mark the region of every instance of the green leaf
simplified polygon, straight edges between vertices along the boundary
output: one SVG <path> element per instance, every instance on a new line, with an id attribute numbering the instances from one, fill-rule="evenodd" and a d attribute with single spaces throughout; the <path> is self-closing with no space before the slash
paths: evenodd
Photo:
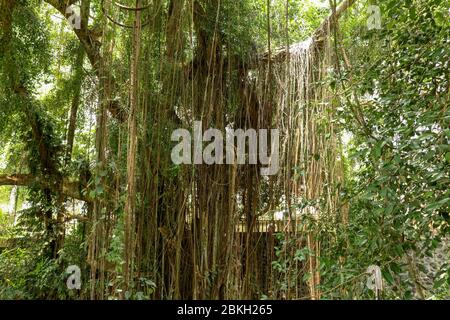
<path id="1" fill-rule="evenodd" d="M 448 163 L 450 163 L 450 152 L 448 152 L 445 154 L 445 158 Z"/>
<path id="2" fill-rule="evenodd" d="M 394 282 L 393 276 L 391 274 L 388 270 L 382 270 L 382 274 L 384 278 L 385 278 L 388 283 L 392 285 Z"/>

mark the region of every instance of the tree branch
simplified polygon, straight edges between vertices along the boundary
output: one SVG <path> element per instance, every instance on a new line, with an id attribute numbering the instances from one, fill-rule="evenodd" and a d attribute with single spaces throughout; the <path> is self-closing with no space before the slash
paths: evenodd
<path id="1" fill-rule="evenodd" d="M 325 40 L 324 37 L 328 32 L 328 30 L 335 28 L 335 22 L 342 16 L 344 12 L 354 4 L 358 0 L 344 0 L 340 6 L 336 10 L 336 12 L 329 15 L 316 30 L 313 34 L 312 39 L 312 45 L 317 46 Z M 275 53 L 271 55 L 270 60 L 273 61 L 282 61 L 286 59 L 288 52 L 290 52 L 292 47 L 293 49 L 301 43 L 294 43 L 289 46 L 289 50 L 286 50 L 286 47 L 279 48 L 278 50 L 275 50 Z M 260 59 L 265 63 L 269 58 L 269 53 L 265 52 Z"/>
<path id="2" fill-rule="evenodd" d="M 0 175 L 0 186 L 24 186 L 28 187 L 34 184 L 42 188 L 48 188 L 57 191 L 57 185 L 49 181 L 39 177 L 35 177 L 29 174 L 13 174 L 9 175 Z M 62 192 L 65 196 L 76 199 L 88 202 L 93 201 L 87 196 L 83 195 L 81 191 L 86 187 L 82 185 L 76 181 L 71 181 L 67 178 L 63 178 L 62 188 Z"/>

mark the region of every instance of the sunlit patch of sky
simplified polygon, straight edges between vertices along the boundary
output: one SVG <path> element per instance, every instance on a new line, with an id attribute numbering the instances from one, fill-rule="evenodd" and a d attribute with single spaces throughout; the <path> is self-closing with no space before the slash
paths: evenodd
<path id="1" fill-rule="evenodd" d="M 53 24 L 52 29 L 57 30 L 59 35 L 64 34 L 69 34 L 73 32 L 66 18 L 59 12 L 49 5 L 47 5 L 46 9 L 43 14 L 50 17 L 50 19 Z M 53 76 L 48 77 L 47 75 L 47 79 L 41 79 L 44 81 L 39 81 L 39 85 L 36 89 L 36 91 L 38 98 L 43 97 L 49 93 L 55 86 L 55 80 Z M 70 73 L 72 67 L 68 66 L 59 66 L 59 71 L 63 74 Z M 80 9 L 79 6 L 73 5 L 72 7 L 75 13 L 78 14 Z M 55 65 L 59 58 L 54 52 L 54 59 Z"/>
<path id="2" fill-rule="evenodd" d="M 5 170 L 7 166 L 6 155 L 6 151 L 5 153 L 1 153 L 0 156 L 0 170 Z"/>
<path id="3" fill-rule="evenodd" d="M 0 145 L 0 150 L 2 150 L 5 152 L 1 152 L 0 155 L 0 170 L 5 170 L 7 167 L 7 154 L 9 154 L 9 150 L 10 144 L 11 143 L 7 142 L 6 145 Z"/>
<path id="4" fill-rule="evenodd" d="M 329 1 L 327 0 L 308 0 L 315 5 L 320 8 L 329 8 Z"/>

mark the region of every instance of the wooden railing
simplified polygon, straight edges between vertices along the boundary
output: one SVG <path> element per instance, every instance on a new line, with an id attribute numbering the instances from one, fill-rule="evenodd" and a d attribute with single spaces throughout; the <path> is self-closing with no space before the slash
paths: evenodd
<path id="1" fill-rule="evenodd" d="M 293 231 L 298 228 L 300 224 L 300 220 L 275 220 L 263 219 L 265 220 L 257 219 L 250 228 L 252 232 L 260 232 L 265 233 L 265 232 L 269 233 Z M 236 226 L 236 232 L 247 232 L 248 230 L 247 222 L 241 220 Z"/>

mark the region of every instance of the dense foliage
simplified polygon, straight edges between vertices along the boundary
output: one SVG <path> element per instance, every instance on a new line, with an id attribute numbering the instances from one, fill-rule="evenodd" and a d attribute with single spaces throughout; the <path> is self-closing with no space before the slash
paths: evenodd
<path id="1" fill-rule="evenodd" d="M 450 213 L 450 142 L 449 80 L 450 43 L 449 4 L 444 0 L 355 1 L 319 35 L 331 44 L 317 55 L 330 57 L 327 75 L 310 81 L 304 92 L 329 92 L 326 112 L 319 115 L 317 134 L 331 141 L 338 156 L 325 164 L 342 164 L 342 177 L 328 180 L 329 168 L 318 165 L 327 155 L 309 154 L 307 164 L 285 162 L 279 178 L 264 179 L 250 166 L 239 169 L 176 166 L 170 160 L 170 132 L 177 127 L 190 127 L 192 117 L 223 130 L 230 122 L 250 128 L 264 124 L 289 123 L 294 118 L 273 99 L 276 92 L 294 89 L 281 87 L 277 64 L 287 46 L 309 39 L 322 43 L 312 36 L 339 5 L 336 1 L 226 0 L 156 0 L 142 15 L 142 28 L 125 28 L 117 23 L 132 26 L 138 15 L 118 10 L 112 1 L 83 0 L 70 2 L 80 4 L 81 29 L 73 30 L 63 15 L 66 1 L 0 0 L 0 299 L 90 299 L 219 298 L 294 298 L 353 299 L 375 298 L 379 295 L 365 285 L 369 265 L 380 266 L 385 284 L 382 299 L 449 299 L 450 275 L 448 253 Z M 311 207 L 326 211 L 321 219 L 302 218 L 298 235 L 277 229 L 267 242 L 274 256 L 256 251 L 259 242 L 226 228 L 252 230 L 257 220 L 281 210 L 289 213 Z M 337 181 L 332 185 L 323 184 L 324 192 L 297 202 L 288 200 L 296 182 L 307 175 L 308 167 L 320 168 L 321 181 Z M 79 266 L 86 284 L 79 290 L 68 290 L 66 269 L 70 264 Z M 367 29 L 368 5 L 380 6 L 381 28 Z M 428 272 L 427 259 L 444 250 L 444 255 L 425 282 L 422 275 Z M 242 252 L 222 243 L 232 233 Z M 308 72 L 315 73 L 323 62 L 319 58 Z M 288 138 L 283 153 L 295 144 Z M 262 260 L 270 266 L 262 271 L 258 267 Z M 311 282 L 320 293 L 312 293 Z M 132 7 L 136 1 L 122 1 Z M 308 107 L 320 109 L 310 101 Z"/>

